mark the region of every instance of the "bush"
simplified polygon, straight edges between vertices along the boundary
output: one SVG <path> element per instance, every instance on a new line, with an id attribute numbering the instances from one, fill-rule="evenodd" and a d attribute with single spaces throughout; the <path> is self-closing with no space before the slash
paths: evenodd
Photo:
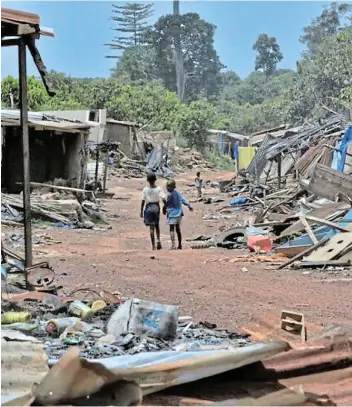
<path id="1" fill-rule="evenodd" d="M 206 151 L 205 154 L 205 158 L 214 165 L 215 169 L 227 171 L 235 171 L 236 169 L 234 162 L 229 155 L 227 155 L 220 153 L 216 151 Z"/>

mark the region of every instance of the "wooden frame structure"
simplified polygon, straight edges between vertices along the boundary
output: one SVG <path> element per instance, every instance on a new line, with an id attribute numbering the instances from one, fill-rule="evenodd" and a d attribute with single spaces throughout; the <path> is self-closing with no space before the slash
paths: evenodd
<path id="1" fill-rule="evenodd" d="M 46 69 L 42 61 L 38 50 L 35 44 L 35 40 L 39 39 L 40 35 L 44 35 L 54 37 L 53 29 L 41 29 L 40 24 L 40 15 L 9 9 L 1 8 L 1 47 L 14 46 L 18 47 L 19 74 L 20 114 L 20 124 L 22 143 L 23 181 L 24 226 L 25 248 L 25 268 L 31 267 L 33 262 L 32 255 L 31 205 L 30 204 L 30 158 L 28 128 L 27 82 L 27 67 L 26 52 L 28 48 L 38 69 L 46 89 L 50 97 L 56 94 L 51 90 L 46 78 Z"/>

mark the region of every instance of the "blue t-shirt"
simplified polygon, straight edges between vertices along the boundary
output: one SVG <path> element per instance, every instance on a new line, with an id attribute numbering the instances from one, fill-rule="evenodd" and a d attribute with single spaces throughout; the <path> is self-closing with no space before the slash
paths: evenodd
<path id="1" fill-rule="evenodd" d="M 182 195 L 179 191 L 173 190 L 173 191 L 168 193 L 167 200 L 167 213 L 168 217 L 179 217 L 183 216 L 183 212 L 182 205 L 183 204 L 189 208 L 190 204 L 184 199 Z"/>

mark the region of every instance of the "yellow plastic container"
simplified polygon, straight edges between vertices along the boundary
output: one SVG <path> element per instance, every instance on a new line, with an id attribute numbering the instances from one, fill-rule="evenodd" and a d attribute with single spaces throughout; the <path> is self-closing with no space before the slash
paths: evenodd
<path id="1" fill-rule="evenodd" d="M 94 311 L 89 306 L 80 301 L 77 300 L 70 303 L 68 310 L 71 315 L 84 319 L 86 319 L 93 315 Z"/>
<path id="2" fill-rule="evenodd" d="M 94 312 L 98 311 L 106 307 L 107 305 L 105 301 L 101 300 L 97 300 L 92 303 L 91 308 Z"/>
<path id="3" fill-rule="evenodd" d="M 1 315 L 1 323 L 4 324 L 10 324 L 20 322 L 24 323 L 29 321 L 30 319 L 30 313 L 26 312 L 5 312 L 7 313 Z"/>

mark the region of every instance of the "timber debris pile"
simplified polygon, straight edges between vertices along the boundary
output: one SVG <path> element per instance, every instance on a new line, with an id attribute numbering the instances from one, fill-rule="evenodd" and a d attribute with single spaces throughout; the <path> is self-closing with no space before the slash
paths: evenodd
<path id="1" fill-rule="evenodd" d="M 207 222 L 220 222 L 219 233 L 211 236 L 195 236 L 190 246 L 194 248 L 224 247 L 230 249 L 248 249 L 260 255 L 264 253 L 275 253 L 275 261 L 280 263 L 279 268 L 290 266 L 302 268 L 317 268 L 321 269 L 348 268 L 352 260 L 352 231 L 351 227 L 352 211 L 351 207 L 352 199 L 352 126 L 341 116 L 336 115 L 321 123 L 302 128 L 295 132 L 288 131 L 279 139 L 267 134 L 246 171 L 241 171 L 233 179 L 219 182 L 219 192 L 214 196 L 207 195 L 203 199 L 204 203 L 209 205 L 209 211 L 202 219 Z"/>
<path id="2" fill-rule="evenodd" d="M 59 227 L 74 228 L 84 228 L 91 229 L 97 224 L 108 224 L 104 213 L 105 211 L 100 202 L 95 196 L 93 191 L 63 186 L 64 180 L 56 180 L 51 184 L 44 184 L 32 182 L 31 207 L 33 222 L 39 224 L 45 224 Z M 23 222 L 23 200 L 21 195 L 1 193 L 1 220 L 3 224 L 15 226 Z"/>
<path id="3" fill-rule="evenodd" d="M 191 148 L 177 148 L 172 156 L 170 160 L 170 164 L 173 170 L 179 172 L 186 172 L 192 170 L 199 170 L 203 171 L 210 170 L 214 167 L 209 161 L 207 161 L 201 153 L 190 149 Z"/>

